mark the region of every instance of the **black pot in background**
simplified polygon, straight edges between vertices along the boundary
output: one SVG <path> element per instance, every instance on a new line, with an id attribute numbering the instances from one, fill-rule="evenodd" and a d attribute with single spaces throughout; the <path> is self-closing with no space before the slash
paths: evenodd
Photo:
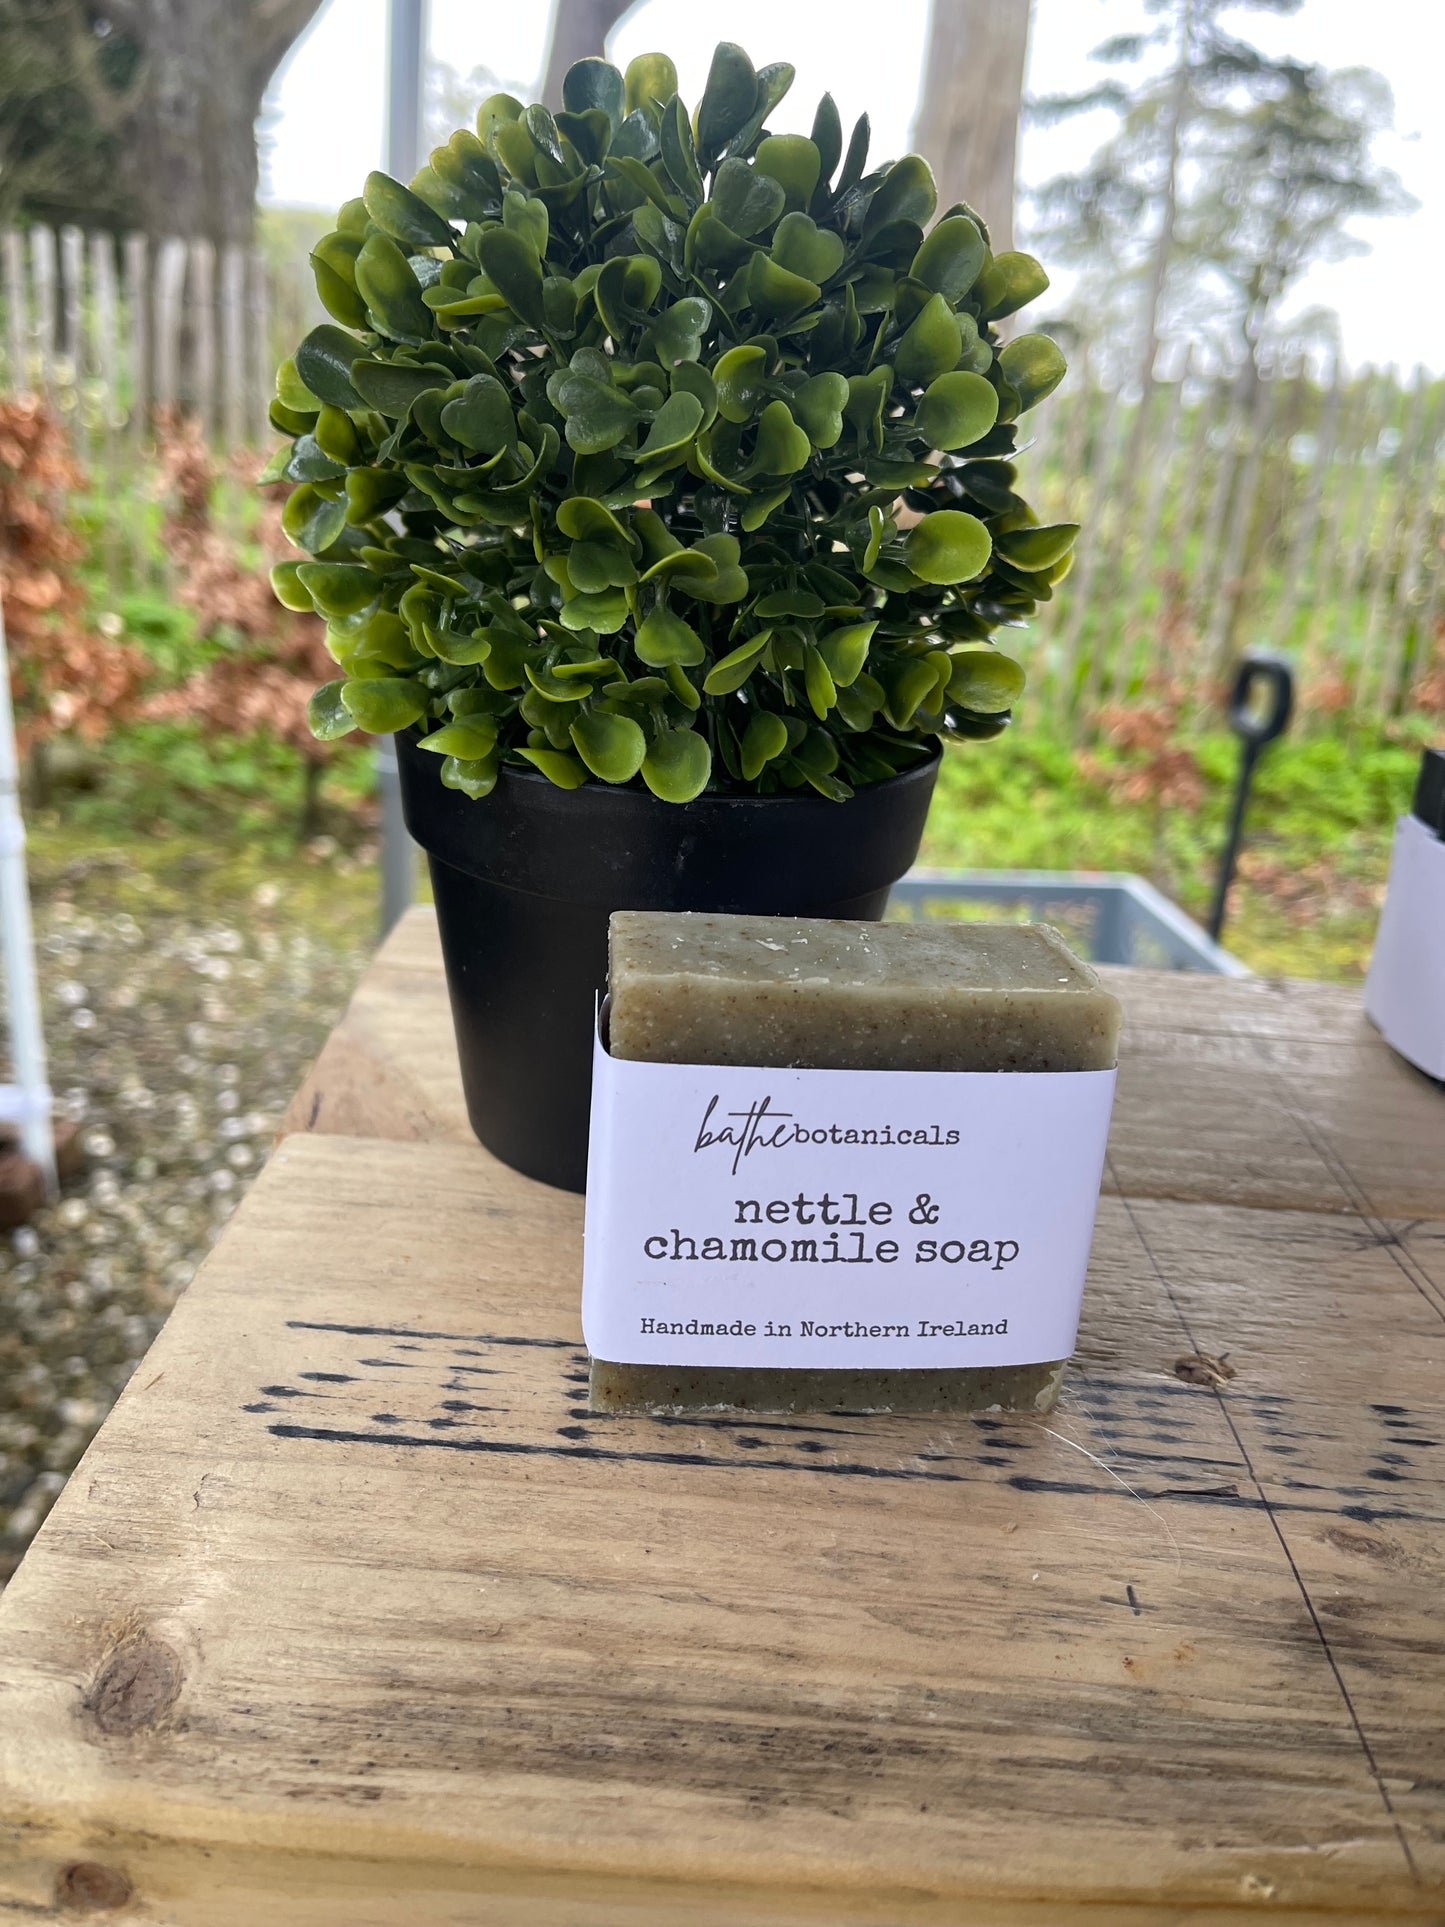
<path id="1" fill-rule="evenodd" d="M 890 888 L 916 858 L 937 772 L 937 757 L 837 803 L 815 795 L 704 795 L 684 806 L 660 802 L 644 790 L 594 784 L 565 792 L 537 773 L 506 768 L 491 796 L 475 801 L 440 784 L 438 758 L 407 732 L 396 737 L 406 827 L 428 856 L 470 1124 L 485 1147 L 523 1174 L 575 1191 L 585 1186 L 595 999 L 606 983 L 608 916 L 615 909 L 686 910 L 872 919 L 882 917 Z"/>

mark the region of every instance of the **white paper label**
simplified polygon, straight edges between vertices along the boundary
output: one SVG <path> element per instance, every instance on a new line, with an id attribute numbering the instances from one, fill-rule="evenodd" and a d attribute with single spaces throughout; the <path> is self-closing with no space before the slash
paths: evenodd
<path id="1" fill-rule="evenodd" d="M 1023 1364 L 1068 1358 L 1074 1346 L 1107 1136 L 1116 1073 L 957 1073 L 720 1068 L 617 1060 L 599 1044 L 595 1053 L 584 1266 L 583 1329 L 592 1355 L 614 1362 L 785 1368 L 953 1368 Z"/>

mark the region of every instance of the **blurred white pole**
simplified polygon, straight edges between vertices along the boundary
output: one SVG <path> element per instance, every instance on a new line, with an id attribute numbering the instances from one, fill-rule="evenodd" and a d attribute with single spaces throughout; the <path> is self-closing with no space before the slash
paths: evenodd
<path id="1" fill-rule="evenodd" d="M 421 162 L 426 51 L 428 43 L 428 0 L 389 0 L 385 168 L 396 180 L 409 181 Z M 386 935 L 413 901 L 415 885 L 415 852 L 403 819 L 394 740 L 377 745 L 376 768 L 381 820 L 382 936 Z"/>
<path id="2" fill-rule="evenodd" d="M 57 1186 L 50 1092 L 35 967 L 25 856 L 25 834 L 19 796 L 19 774 L 3 613 L 0 606 L 0 928 L 7 993 L 10 1048 L 17 1084 L 0 1088 L 0 1115 L 18 1124 L 22 1149 L 43 1173 L 48 1194 L 54 1196 Z"/>

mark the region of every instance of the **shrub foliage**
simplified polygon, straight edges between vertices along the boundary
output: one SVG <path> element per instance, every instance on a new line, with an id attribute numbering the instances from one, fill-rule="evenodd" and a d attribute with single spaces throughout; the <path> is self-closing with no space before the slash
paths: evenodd
<path id="1" fill-rule="evenodd" d="M 936 215 L 934 179 L 917 155 L 869 171 L 866 115 L 846 142 L 832 98 L 824 97 L 807 136 L 768 131 L 794 70 L 753 66 L 739 47 L 719 45 L 697 113 L 686 113 L 667 57 L 643 55 L 623 73 L 595 58 L 571 68 L 560 114 L 497 94 L 405 186 L 376 172 L 312 255 L 319 294 L 330 315 L 280 368 L 273 423 L 292 438 L 270 471 L 292 482 L 284 527 L 310 560 L 280 564 L 272 578 L 283 602 L 322 615 L 341 674 L 311 700 L 317 735 L 419 728 L 447 785 L 482 797 L 506 764 L 531 764 L 560 786 L 641 781 L 662 799 L 684 803 L 706 788 L 813 789 L 836 799 L 928 756 L 938 736 L 989 737 L 1005 726 L 1024 673 L 990 641 L 997 627 L 1027 617 L 1068 567 L 1074 525 L 1040 526 L 1014 486 L 1017 419 L 1063 378 L 1063 356 L 1046 336 L 1022 334 L 1001 345 L 995 327 L 1048 285 L 1030 256 L 991 252 L 984 222 L 963 204 Z"/>

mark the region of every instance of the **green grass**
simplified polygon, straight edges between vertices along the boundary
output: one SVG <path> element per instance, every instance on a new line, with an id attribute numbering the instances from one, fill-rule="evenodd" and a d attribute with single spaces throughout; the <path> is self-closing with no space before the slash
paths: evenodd
<path id="1" fill-rule="evenodd" d="M 1419 751 L 1415 730 L 1401 730 L 1401 741 L 1335 736 L 1283 741 L 1265 752 L 1257 770 L 1240 877 L 1233 894 L 1225 944 L 1259 972 L 1356 981 L 1365 973 L 1396 817 L 1409 803 Z M 1207 735 L 1193 742 L 1206 792 L 1201 807 L 1158 811 L 1149 801 L 1124 802 L 1105 779 L 1128 764 L 1108 749 L 1096 752 L 1091 773 L 1069 747 L 1021 726 L 995 742 L 952 751 L 946 758 L 921 860 L 942 867 L 1130 870 L 1147 877 L 1199 920 L 1207 914 L 1238 761 L 1238 746 L 1226 733 Z"/>
<path id="2" fill-rule="evenodd" d="M 30 819 L 30 855 L 37 894 L 77 884 L 95 906 L 194 917 L 243 915 L 262 889 L 288 923 L 340 945 L 368 943 L 375 929 L 378 891 L 370 758 L 346 745 L 325 779 L 321 842 L 297 843 L 302 778 L 296 752 L 262 738 L 238 742 L 175 723 L 120 729 L 95 755 L 87 773 L 97 787 L 65 793 Z M 1402 730 L 1398 741 L 1333 736 L 1287 741 L 1266 752 L 1258 772 L 1242 867 L 1224 940 L 1258 972 L 1358 981 L 1369 958 L 1395 816 L 1408 805 L 1418 753 L 1417 731 Z M 1113 781 L 1128 761 L 1107 749 L 1083 759 L 1061 742 L 1022 726 L 995 742 L 951 750 L 945 760 L 921 860 L 942 867 L 1127 870 L 1146 876 L 1200 920 L 1207 912 L 1237 761 L 1237 745 L 1223 733 L 1193 743 L 1207 793 L 1200 808 L 1159 811 L 1148 801 L 1121 801 Z"/>

